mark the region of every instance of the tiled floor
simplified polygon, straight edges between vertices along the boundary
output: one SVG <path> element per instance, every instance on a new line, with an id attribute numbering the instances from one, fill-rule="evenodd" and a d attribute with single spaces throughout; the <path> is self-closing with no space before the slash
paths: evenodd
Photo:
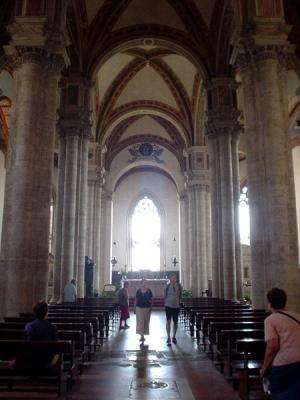
<path id="1" fill-rule="evenodd" d="M 159 400 L 238 400 L 238 397 L 204 353 L 199 351 L 195 343 L 181 325 L 177 336 L 178 344 L 168 347 L 166 343 L 165 320 L 163 311 L 154 311 L 151 318 L 150 335 L 146 339 L 144 346 L 140 346 L 139 338 L 135 333 L 135 316 L 131 313 L 130 324 L 130 329 L 118 331 L 116 326 L 111 332 L 110 336 L 105 342 L 102 349 L 93 359 L 89 366 L 84 371 L 83 375 L 70 388 L 64 400 Z M 39 399 L 45 399 L 50 397 L 44 395 L 36 397 L 28 394 L 26 398 Z M 11 396 L 0 394 L 0 398 L 11 398 Z M 19 396 L 15 398 L 25 398 Z"/>

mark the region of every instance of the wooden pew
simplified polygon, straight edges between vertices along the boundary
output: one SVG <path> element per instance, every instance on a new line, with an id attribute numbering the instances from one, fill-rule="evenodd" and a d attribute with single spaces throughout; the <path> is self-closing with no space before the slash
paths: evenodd
<path id="1" fill-rule="evenodd" d="M 244 315 L 237 316 L 215 317 L 203 318 L 203 332 L 202 332 L 204 336 L 209 338 L 209 342 L 211 345 L 216 343 L 216 338 L 218 330 L 219 331 L 217 323 L 231 323 L 258 322 L 262 323 L 266 317 L 265 315 L 253 315 L 248 315 L 244 316 Z"/>
<path id="2" fill-rule="evenodd" d="M 48 321 L 56 325 L 60 323 L 71 323 L 75 324 L 86 323 L 91 323 L 93 327 L 92 333 L 93 335 L 93 340 L 90 340 L 90 345 L 94 344 L 94 349 L 96 352 L 98 344 L 103 341 L 104 333 L 103 329 L 99 331 L 99 321 L 97 317 L 56 317 L 54 318 L 48 318 Z M 32 317 L 4 317 L 4 322 L 22 322 L 27 323 L 33 321 Z"/>
<path id="3" fill-rule="evenodd" d="M 236 342 L 236 352 L 243 352 L 243 360 L 232 360 L 231 364 L 234 371 L 237 371 L 237 378 L 239 383 L 238 388 L 239 395 L 242 400 L 249 400 L 249 397 L 251 388 L 251 384 L 256 382 L 261 390 L 261 379 L 259 375 L 259 371 L 261 368 L 263 362 L 265 350 L 265 341 L 262 339 L 250 339 L 247 338 L 243 339 L 238 339 Z"/>
<path id="4" fill-rule="evenodd" d="M 210 337 L 210 332 L 212 332 L 212 341 L 208 343 L 210 346 L 214 345 L 215 344 L 216 336 L 217 336 L 219 331 L 223 330 L 242 329 L 264 329 L 264 322 L 263 320 L 259 321 L 248 320 L 240 321 L 231 321 L 233 320 L 225 322 L 226 321 L 218 322 L 211 322 L 209 325 L 209 335 Z M 207 343 L 205 341 L 204 346 L 205 352 L 206 350 L 206 345 Z M 211 346 L 210 348 L 211 351 Z"/>
<path id="5" fill-rule="evenodd" d="M 242 339 L 246 338 L 255 339 L 264 339 L 264 329 L 233 329 L 231 330 L 222 330 L 218 332 L 216 342 L 217 354 L 218 358 L 221 362 L 222 370 L 227 379 L 228 378 L 232 377 L 231 361 L 233 358 L 237 359 L 236 347 L 236 343 L 237 339 Z"/>
<path id="6" fill-rule="evenodd" d="M 79 330 L 82 332 L 84 344 L 83 348 L 81 349 L 82 355 L 82 361 L 85 362 L 87 354 L 88 361 L 91 359 L 91 355 L 94 351 L 95 346 L 93 332 L 93 327 L 91 323 L 70 323 L 57 323 L 55 324 L 58 330 L 59 331 L 63 330 L 68 331 L 75 331 Z M 13 329 L 20 330 L 24 331 L 24 328 L 27 322 L 5 322 L 0 324 L 0 330 L 6 330 Z"/>
<path id="7" fill-rule="evenodd" d="M 264 313 L 256 313 L 256 312 L 244 314 L 242 311 L 241 313 L 227 314 L 223 315 L 205 316 L 202 319 L 202 332 L 203 338 L 208 337 L 213 344 L 215 341 L 215 332 L 211 327 L 211 323 L 216 322 L 227 322 L 234 321 L 232 322 L 254 321 L 252 322 L 260 321 L 264 321 L 268 314 Z M 197 331 L 197 339 L 199 336 L 199 328 Z"/>
<path id="8" fill-rule="evenodd" d="M 11 360 L 17 360 L 16 362 L 4 361 L 0 364 L 0 385 L 3 390 L 27 390 L 34 391 L 39 390 L 47 384 L 47 392 L 52 391 L 56 392 L 60 397 L 66 391 L 67 373 L 63 371 L 64 353 L 72 353 L 72 345 L 71 341 L 35 341 L 13 340 L 0 340 L 0 356 L 10 356 Z M 58 360 L 55 366 L 51 367 L 31 366 L 22 365 L 21 359 L 25 357 L 31 359 L 49 353 L 58 355 Z"/>
<path id="9" fill-rule="evenodd" d="M 98 318 L 98 325 L 99 333 L 102 332 L 101 336 L 102 340 L 104 336 L 103 332 L 105 331 L 105 334 L 107 338 L 109 331 L 109 313 L 106 309 L 106 312 L 101 311 L 79 311 L 71 309 L 69 310 L 54 310 L 49 311 L 48 315 L 48 319 L 51 318 L 66 318 L 64 317 L 71 318 L 80 318 L 90 318 L 88 317 Z"/>
<path id="10" fill-rule="evenodd" d="M 76 331 L 68 330 L 58 330 L 58 334 L 59 340 L 72 342 L 72 354 L 64 353 L 64 367 L 66 371 L 69 371 L 71 380 L 79 373 L 82 374 L 84 360 L 85 348 L 85 334 L 80 330 Z M 24 340 L 24 329 L 20 328 L 21 329 L 0 329 L 0 340 Z"/>
<path id="11" fill-rule="evenodd" d="M 218 305 L 208 305 L 196 307 L 194 305 L 194 307 L 190 309 L 189 324 L 190 328 L 191 336 L 194 336 L 194 327 L 197 320 L 197 315 L 201 315 L 203 313 L 211 313 L 209 314 L 218 313 L 224 313 L 239 312 L 245 310 L 251 310 L 251 309 L 248 305 L 228 304 L 222 305 L 224 304 L 220 304 Z"/>
<path id="12" fill-rule="evenodd" d="M 106 336 L 108 336 L 110 319 L 113 319 L 114 311 L 115 306 L 111 307 L 84 306 L 72 305 L 68 306 L 65 304 L 59 304 L 57 305 L 49 305 L 49 310 L 48 315 L 57 314 L 64 314 L 69 313 L 73 316 L 74 315 L 94 315 L 98 316 L 103 315 Z M 100 325 L 101 323 L 100 319 L 99 321 Z"/>

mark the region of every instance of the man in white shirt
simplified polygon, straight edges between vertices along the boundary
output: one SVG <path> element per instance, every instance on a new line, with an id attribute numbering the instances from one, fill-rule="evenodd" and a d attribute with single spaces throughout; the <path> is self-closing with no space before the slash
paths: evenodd
<path id="1" fill-rule="evenodd" d="M 77 297 L 76 281 L 77 280 L 73 278 L 69 283 L 67 283 L 64 289 L 64 302 L 75 302 Z"/>

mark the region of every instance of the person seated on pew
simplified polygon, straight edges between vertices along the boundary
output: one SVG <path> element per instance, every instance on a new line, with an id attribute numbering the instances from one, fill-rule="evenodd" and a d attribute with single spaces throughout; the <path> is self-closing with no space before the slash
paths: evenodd
<path id="1" fill-rule="evenodd" d="M 35 320 L 25 325 L 24 336 L 26 340 L 31 341 L 58 341 L 58 334 L 57 327 L 48 321 L 47 322 L 48 312 L 48 307 L 47 303 L 43 301 L 38 301 L 34 307 L 33 310 L 35 316 Z M 50 367 L 55 365 L 58 359 L 58 355 L 50 353 L 44 353 L 36 357 L 30 357 L 28 360 L 27 357 L 23 360 L 26 365 L 43 366 L 48 366 Z"/>
<path id="2" fill-rule="evenodd" d="M 272 314 L 265 319 L 265 332 L 266 350 L 263 365 L 260 373 L 262 377 L 268 376 L 271 369 L 270 380 L 270 384 L 272 400 L 300 400 L 300 314 L 285 308 L 287 299 L 286 293 L 282 289 L 274 288 L 267 293 L 267 297 Z"/>

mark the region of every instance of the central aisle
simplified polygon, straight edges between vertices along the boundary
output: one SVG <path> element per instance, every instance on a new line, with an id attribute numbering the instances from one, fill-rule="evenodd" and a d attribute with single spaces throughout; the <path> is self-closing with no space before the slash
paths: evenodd
<path id="1" fill-rule="evenodd" d="M 154 311 L 151 316 L 150 329 L 150 336 L 147 336 L 144 346 L 140 345 L 139 336 L 135 334 L 135 316 L 131 311 L 131 317 L 129 321 L 130 329 L 118 331 L 117 326 L 105 341 L 101 351 L 94 357 L 89 367 L 84 372 L 77 383 L 71 387 L 66 398 L 70 400 L 124 400 L 128 399 L 137 400 L 155 400 L 159 399 L 170 400 L 238 400 L 238 397 L 204 353 L 198 350 L 196 343 L 191 338 L 180 323 L 177 337 L 178 343 L 170 347 L 166 345 L 165 316 L 164 311 Z"/>

